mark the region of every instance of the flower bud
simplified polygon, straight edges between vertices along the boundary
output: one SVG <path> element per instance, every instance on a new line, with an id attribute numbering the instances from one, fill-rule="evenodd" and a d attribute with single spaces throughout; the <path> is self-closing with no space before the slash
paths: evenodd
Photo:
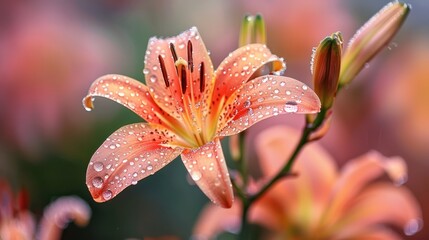
<path id="1" fill-rule="evenodd" d="M 358 30 L 350 41 L 343 58 L 340 75 L 340 88 L 351 81 L 360 71 L 365 65 L 369 61 L 385 46 L 388 44 L 399 29 L 406 18 L 412 7 L 408 4 L 396 1 L 388 4 L 377 13 Z"/>
<path id="2" fill-rule="evenodd" d="M 239 47 L 249 44 L 256 43 L 266 44 L 266 36 L 265 23 L 261 15 L 258 14 L 254 16 L 250 15 L 245 16 L 242 22 L 239 39 Z"/>
<path id="3" fill-rule="evenodd" d="M 312 60 L 312 65 L 311 67 L 313 75 L 314 90 L 320 99 L 321 100 L 322 108 L 327 109 L 331 108 L 337 90 L 341 64 L 342 41 L 342 37 L 340 31 L 327 37 L 321 41 L 319 45 L 315 50 Z"/>
<path id="4" fill-rule="evenodd" d="M 262 16 L 258 14 L 254 16 L 252 15 L 246 15 L 243 20 L 240 31 L 239 40 L 239 47 L 255 43 L 266 44 L 266 32 L 265 23 Z M 231 135 L 229 138 L 229 143 L 231 156 L 234 161 L 240 161 L 243 156 L 241 145 L 242 146 L 244 140 L 243 133 L 235 135 Z M 266 66 L 269 70 L 266 71 L 270 72 L 276 71 L 284 68 L 282 61 L 273 61 L 271 65 Z M 264 68 L 260 68 L 250 77 L 250 79 L 267 74 Z"/>

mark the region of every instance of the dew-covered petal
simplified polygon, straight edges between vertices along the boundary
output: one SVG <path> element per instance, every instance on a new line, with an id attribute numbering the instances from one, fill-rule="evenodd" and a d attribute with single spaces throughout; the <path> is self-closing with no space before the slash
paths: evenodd
<path id="1" fill-rule="evenodd" d="M 149 41 L 145 58 L 145 66 L 144 71 L 146 82 L 155 101 L 167 112 L 175 116 L 179 116 L 184 108 L 182 93 L 182 85 L 178 75 L 178 70 L 175 63 L 175 58 L 182 59 L 187 62 L 189 75 L 187 78 L 186 93 L 193 98 L 195 102 L 199 102 L 205 106 L 209 94 L 204 93 L 212 89 L 213 79 L 213 66 L 207 50 L 196 27 L 194 27 L 174 37 L 163 39 L 152 37 Z M 164 73 L 159 59 L 162 58 L 163 63 Z M 203 73 L 201 74 L 201 65 L 204 65 Z M 200 82 L 201 76 L 203 75 L 203 83 Z M 174 50 L 171 49 L 174 45 Z"/>
<path id="2" fill-rule="evenodd" d="M 174 159 L 181 153 L 182 149 L 178 148 L 166 147 L 176 140 L 176 136 L 168 130 L 159 125 L 147 124 L 141 123 L 139 124 L 133 124 L 122 127 L 115 132 L 103 143 L 92 157 L 88 166 L 86 178 L 86 183 L 95 201 L 100 202 L 106 201 L 114 197 L 125 188 L 150 175 L 156 172 Z"/>
<path id="3" fill-rule="evenodd" d="M 242 47 L 229 54 L 229 56 L 222 61 L 215 73 L 216 82 L 212 100 L 216 102 L 219 99 L 223 97 L 227 99 L 246 82 L 252 78 L 271 73 L 272 72 L 284 71 L 285 67 L 283 60 L 272 54 L 265 44 L 251 44 Z M 259 70 L 261 74 L 254 74 Z M 260 69 L 265 66 L 269 69 Z"/>
<path id="4" fill-rule="evenodd" d="M 216 139 L 198 148 L 184 151 L 181 156 L 182 160 L 188 171 L 191 177 L 210 200 L 214 203 L 222 207 L 227 208 L 231 207 L 233 202 L 233 194 L 231 182 L 219 139 Z"/>
<path id="5" fill-rule="evenodd" d="M 320 101 L 314 91 L 301 82 L 291 78 L 280 76 L 267 76 L 259 77 L 248 82 L 244 85 L 231 96 L 230 101 L 226 103 L 220 117 L 219 115 L 218 129 L 221 129 L 217 136 L 227 136 L 236 134 L 246 129 L 255 123 L 270 117 L 288 113 L 314 113 L 320 111 Z"/>
<path id="6" fill-rule="evenodd" d="M 95 96 L 99 96 L 107 98 L 125 106 L 133 111 L 148 122 L 161 123 L 160 119 L 155 114 L 165 115 L 164 111 L 157 106 L 150 95 L 147 87 L 139 81 L 133 79 L 122 75 L 111 74 L 100 77 L 91 84 L 88 95 L 83 100 L 84 107 L 90 111 L 93 107 L 93 99 Z"/>
<path id="7" fill-rule="evenodd" d="M 349 161 L 344 167 L 334 187 L 332 192 L 330 205 L 325 214 L 330 217 L 326 219 L 327 223 L 338 220 L 337 219 L 348 207 L 351 201 L 359 195 L 364 187 L 373 180 L 379 177 L 384 173 L 387 173 L 392 179 L 396 185 L 402 185 L 407 179 L 407 172 L 405 163 L 402 158 L 396 157 L 388 158 L 375 151 L 372 151 L 356 159 Z"/>
<path id="8" fill-rule="evenodd" d="M 211 204 L 207 205 L 202 211 L 194 227 L 192 239 L 198 240 L 209 239 L 217 239 L 216 237 L 223 232 L 238 232 L 241 224 L 240 222 L 241 218 L 241 205 L 239 201 L 236 201 L 230 209 L 220 208 L 215 205 Z"/>
<path id="9" fill-rule="evenodd" d="M 422 225 L 421 214 L 421 210 L 417 201 L 410 191 L 403 187 L 398 187 L 385 183 L 379 183 L 366 188 L 353 202 L 347 206 L 347 210 L 343 212 L 343 215 L 334 226 L 345 233 L 343 237 L 347 239 L 359 234 L 372 226 L 381 225 L 383 224 L 396 226 L 404 231 L 405 234 L 412 235 L 421 229 Z"/>

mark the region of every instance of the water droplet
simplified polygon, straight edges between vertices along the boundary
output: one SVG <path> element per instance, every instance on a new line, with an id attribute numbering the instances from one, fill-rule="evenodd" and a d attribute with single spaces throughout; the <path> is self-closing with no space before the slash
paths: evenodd
<path id="1" fill-rule="evenodd" d="M 369 63 L 365 63 L 364 68 L 366 69 L 370 67 L 370 64 Z"/>
<path id="2" fill-rule="evenodd" d="M 303 90 L 307 90 L 308 88 L 308 86 L 307 85 L 303 85 L 302 88 Z"/>
<path id="3" fill-rule="evenodd" d="M 126 95 L 122 92 L 118 92 L 118 94 L 117 92 L 118 96 L 123 97 Z"/>
<path id="4" fill-rule="evenodd" d="M 288 89 L 286 92 L 286 95 L 291 95 L 291 93 Z"/>
<path id="5" fill-rule="evenodd" d="M 103 179 L 100 177 L 95 177 L 92 181 L 92 185 L 96 188 L 101 188 L 103 184 Z"/>
<path id="6" fill-rule="evenodd" d="M 157 79 L 158 78 L 154 75 L 151 75 L 150 77 L 150 81 L 153 83 L 155 83 Z"/>
<path id="7" fill-rule="evenodd" d="M 150 71 L 149 70 L 145 68 L 143 71 L 143 74 L 147 75 L 147 73 L 148 75 Z"/>
<path id="8" fill-rule="evenodd" d="M 288 103 L 287 101 L 284 107 L 284 110 L 289 113 L 293 113 L 298 111 L 298 107 L 296 102 L 292 101 L 288 101 Z"/>
<path id="9" fill-rule="evenodd" d="M 287 84 L 283 81 L 281 83 L 280 81 L 280 86 L 283 87 Z"/>
<path id="10" fill-rule="evenodd" d="M 113 195 L 111 191 L 109 190 L 105 190 L 107 191 L 104 191 L 102 195 L 105 200 L 107 200 L 111 199 L 112 195 Z"/>
<path id="11" fill-rule="evenodd" d="M 197 171 L 193 171 L 191 174 L 191 178 L 195 181 L 196 181 L 200 180 L 202 176 L 201 172 Z"/>
<path id="12" fill-rule="evenodd" d="M 139 175 L 138 174 L 137 172 L 134 172 L 132 176 L 135 178 Z"/>
<path id="13" fill-rule="evenodd" d="M 419 231 L 420 231 L 423 225 L 422 220 L 420 219 L 413 219 L 409 221 L 404 228 L 404 233 L 408 236 L 414 235 L 415 234 Z"/>
<path id="14" fill-rule="evenodd" d="M 103 170 L 104 166 L 102 162 L 98 162 L 94 163 L 93 167 L 96 172 L 99 172 Z"/>
<path id="15" fill-rule="evenodd" d="M 244 102 L 244 107 L 246 108 L 250 107 L 251 103 L 249 100 L 248 100 Z"/>
<path id="16" fill-rule="evenodd" d="M 408 181 L 408 176 L 406 175 L 402 175 L 404 176 L 401 176 L 396 179 L 395 179 L 394 183 L 396 186 L 400 186 L 404 184 Z"/>
<path id="17" fill-rule="evenodd" d="M 135 185 L 139 182 L 135 180 L 134 180 L 130 183 L 133 185 Z"/>
<path id="18" fill-rule="evenodd" d="M 153 170 L 153 166 L 152 165 L 148 165 L 147 168 L 148 172 L 149 171 Z"/>

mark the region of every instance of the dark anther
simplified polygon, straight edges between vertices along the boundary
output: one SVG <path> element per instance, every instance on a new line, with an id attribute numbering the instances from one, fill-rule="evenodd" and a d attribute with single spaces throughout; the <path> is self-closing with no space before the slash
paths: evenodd
<path id="1" fill-rule="evenodd" d="M 158 55 L 158 58 L 160 65 L 163 77 L 166 87 L 169 87 L 170 84 L 169 84 L 167 72 L 165 66 L 164 60 L 161 55 Z"/>
<path id="2" fill-rule="evenodd" d="M 180 65 L 180 73 L 181 83 L 182 89 L 182 93 L 183 95 L 186 91 L 187 83 L 186 73 L 186 70 L 184 65 Z"/>
<path id="3" fill-rule="evenodd" d="M 174 44 L 172 43 L 170 43 L 170 50 L 172 54 L 172 55 L 175 63 L 178 59 L 177 54 L 175 50 Z"/>
<path id="4" fill-rule="evenodd" d="M 188 68 L 189 68 L 192 73 L 193 71 L 193 63 L 192 50 L 193 52 L 192 44 L 191 40 L 188 40 L 187 50 L 188 60 Z"/>
<path id="5" fill-rule="evenodd" d="M 200 65 L 200 92 L 203 92 L 205 87 L 205 73 L 204 62 L 201 62 Z"/>

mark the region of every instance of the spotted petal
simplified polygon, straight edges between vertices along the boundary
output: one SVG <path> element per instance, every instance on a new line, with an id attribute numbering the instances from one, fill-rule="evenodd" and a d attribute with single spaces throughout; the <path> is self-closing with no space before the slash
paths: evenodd
<path id="1" fill-rule="evenodd" d="M 93 108 L 93 97 L 98 96 L 105 97 L 123 105 L 133 111 L 148 122 L 160 123 L 160 119 L 154 114 L 156 112 L 164 116 L 164 112 L 155 103 L 150 95 L 147 87 L 138 81 L 128 77 L 120 75 L 110 74 L 101 77 L 94 81 L 89 90 L 88 94 L 83 101 L 85 107 L 89 110 Z"/>
<path id="2" fill-rule="evenodd" d="M 145 67 L 144 72 L 147 84 L 156 102 L 167 112 L 174 116 L 180 116 L 181 112 L 184 107 L 182 95 L 182 85 L 178 75 L 178 70 L 175 63 L 175 58 L 182 58 L 187 62 L 191 77 L 187 78 L 193 80 L 185 87 L 190 89 L 187 93 L 192 96 L 193 101 L 200 102 L 204 97 L 206 101 L 209 94 L 201 94 L 212 89 L 213 79 L 213 66 L 207 50 L 198 32 L 197 28 L 193 27 L 177 36 L 164 39 L 150 38 L 145 58 Z M 203 62 L 203 68 L 204 80 L 201 84 L 200 67 Z M 170 43 L 175 47 L 173 52 Z"/>
<path id="3" fill-rule="evenodd" d="M 285 68 L 282 59 L 279 58 L 271 53 L 269 49 L 264 44 L 251 44 L 240 48 L 229 54 L 229 56 L 222 61 L 215 73 L 216 82 L 213 97 L 213 101 L 217 101 L 217 99 L 223 97 L 227 99 L 246 82 L 253 77 L 256 71 L 263 70 L 261 67 L 266 66 L 272 68 L 268 71 L 262 71 L 263 75 L 273 72 L 281 71 Z"/>
<path id="4" fill-rule="evenodd" d="M 225 208 L 231 207 L 233 202 L 233 192 L 226 163 L 223 154 L 219 139 L 216 139 L 196 149 L 186 150 L 181 155 L 183 162 L 192 178 L 200 188 L 212 202 Z"/>
<path id="5" fill-rule="evenodd" d="M 259 77 L 248 82 L 240 89 L 235 92 L 235 96 L 231 96 L 230 101 L 226 103 L 222 113 L 219 118 L 218 129 L 221 129 L 217 136 L 227 136 L 239 133 L 254 124 L 269 117 L 287 113 L 314 113 L 319 111 L 320 107 L 320 101 L 316 94 L 306 85 L 294 79 L 286 77 L 269 75 L 267 76 Z"/>
<path id="6" fill-rule="evenodd" d="M 92 157 L 87 170 L 86 183 L 95 201 L 100 202 L 106 201 L 114 197 L 120 192 L 131 184 L 135 184 L 140 180 L 156 172 L 177 157 L 181 152 L 182 148 L 176 148 L 166 147 L 166 144 L 174 141 L 176 136 L 168 130 L 158 125 L 146 124 L 142 123 L 128 125 L 121 128 L 112 134 L 100 147 Z"/>

